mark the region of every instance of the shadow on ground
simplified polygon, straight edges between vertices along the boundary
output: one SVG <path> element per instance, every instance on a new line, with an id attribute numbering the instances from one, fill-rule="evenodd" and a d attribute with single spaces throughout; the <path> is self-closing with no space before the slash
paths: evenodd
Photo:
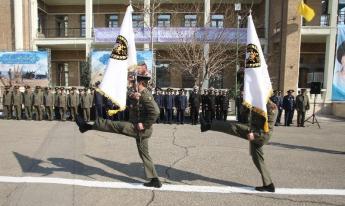
<path id="1" fill-rule="evenodd" d="M 268 144 L 270 145 L 284 148 L 291 149 L 298 149 L 307 151 L 316 152 L 332 154 L 339 154 L 344 155 L 345 153 L 344 151 L 329 150 L 327 149 L 318 148 L 307 146 L 294 145 L 281 143 L 273 142 L 272 142 Z"/>
<path id="2" fill-rule="evenodd" d="M 65 172 L 78 175 L 86 176 L 93 179 L 92 175 L 98 175 L 118 180 L 123 182 L 134 183 L 138 183 L 139 181 L 133 178 L 143 178 L 144 171 L 142 163 L 136 163 L 138 162 L 126 164 L 87 155 L 87 157 L 96 161 L 125 175 L 117 175 L 96 167 L 87 165 L 78 161 L 64 158 L 48 158 L 46 161 L 29 157 L 15 152 L 13 153 L 21 167 L 22 171 L 25 173 L 35 173 L 40 174 L 43 176 L 47 176 L 57 172 Z M 250 186 L 238 183 L 204 176 L 199 174 L 169 167 L 163 165 L 157 164 L 156 169 L 159 176 L 175 182 L 192 181 L 198 180 L 229 186 L 248 187 Z M 43 165 L 49 165 L 47 166 L 41 166 Z"/>

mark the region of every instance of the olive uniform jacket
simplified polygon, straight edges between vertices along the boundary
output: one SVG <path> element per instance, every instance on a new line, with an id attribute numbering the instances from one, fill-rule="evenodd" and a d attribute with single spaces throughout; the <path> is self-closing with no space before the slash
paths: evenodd
<path id="1" fill-rule="evenodd" d="M 144 90 L 140 92 L 141 94 L 140 99 L 139 97 L 139 102 L 131 100 L 130 102 L 129 115 L 130 119 L 128 120 L 134 124 L 140 123 L 144 123 L 143 124 L 145 130 L 141 135 L 142 137 L 147 138 L 151 136 L 152 132 L 152 126 L 156 121 L 159 116 L 160 112 L 159 108 L 153 97 L 151 93 L 148 89 L 145 88 Z"/>
<path id="2" fill-rule="evenodd" d="M 23 103 L 25 107 L 31 107 L 32 105 L 32 94 L 31 92 L 25 91 L 23 94 Z"/>
<path id="3" fill-rule="evenodd" d="M 43 96 L 42 92 L 34 92 L 32 97 L 33 101 L 33 106 L 39 106 L 43 105 Z"/>
<path id="4" fill-rule="evenodd" d="M 50 93 L 46 93 L 44 96 L 44 106 L 49 107 L 50 107 L 54 106 L 55 102 L 55 99 L 54 94 Z"/>
<path id="5" fill-rule="evenodd" d="M 309 99 L 307 95 L 303 95 L 301 94 L 296 97 L 296 110 L 299 112 L 305 112 L 310 109 Z"/>
<path id="6" fill-rule="evenodd" d="M 93 100 L 92 95 L 89 94 L 85 94 L 80 96 L 80 100 L 81 108 L 91 108 L 93 103 Z"/>
<path id="7" fill-rule="evenodd" d="M 17 106 L 21 106 L 23 102 L 22 93 L 18 91 L 19 92 L 13 92 L 13 105 Z"/>

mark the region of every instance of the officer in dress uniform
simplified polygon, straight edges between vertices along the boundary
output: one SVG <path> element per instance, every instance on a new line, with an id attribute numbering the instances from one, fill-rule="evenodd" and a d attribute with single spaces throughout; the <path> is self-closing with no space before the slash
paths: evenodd
<path id="1" fill-rule="evenodd" d="M 87 91 L 86 87 L 84 90 L 81 90 L 81 95 L 80 102 L 82 110 L 83 110 L 84 120 L 88 122 L 90 121 L 90 109 L 92 105 L 93 98 L 92 97 Z"/>
<path id="2" fill-rule="evenodd" d="M 304 127 L 305 116 L 307 109 L 308 111 L 310 107 L 308 95 L 307 97 L 306 93 L 306 89 L 301 89 L 301 95 L 300 93 L 297 97 L 296 95 L 296 102 L 297 120 L 297 127 Z"/>
<path id="3" fill-rule="evenodd" d="M 184 124 L 185 112 L 185 111 L 187 107 L 187 97 L 184 92 L 185 92 L 184 89 L 180 89 L 179 92 L 179 93 L 176 97 L 176 101 L 177 119 L 177 123 L 180 124 Z"/>
<path id="4" fill-rule="evenodd" d="M 208 95 L 208 90 L 206 89 L 204 89 L 204 91 L 201 97 L 202 109 L 202 114 L 203 118 L 207 118 L 208 104 L 209 104 Z"/>
<path id="5" fill-rule="evenodd" d="M 162 185 L 159 179 L 152 160 L 149 154 L 148 147 L 148 143 L 153 131 L 152 124 L 155 123 L 159 115 L 159 109 L 151 93 L 147 88 L 148 81 L 150 78 L 147 69 L 141 69 L 136 76 L 137 80 L 137 85 L 134 84 L 134 88 L 138 88 L 138 91 L 129 94 L 129 98 L 131 98 L 130 111 L 130 118 L 129 122 L 121 121 L 113 121 L 98 117 L 96 120 L 94 125 L 86 124 L 82 118 L 78 115 L 77 123 L 81 132 L 85 132 L 88 130 L 93 129 L 106 132 L 118 133 L 135 138 L 139 155 L 143 162 L 146 176 L 150 181 L 144 184 L 143 186 L 160 188 Z"/>
<path id="6" fill-rule="evenodd" d="M 167 90 L 167 94 L 164 96 L 164 100 L 165 114 L 166 115 L 165 118 L 165 123 L 171 124 L 173 116 L 174 99 L 174 96 L 172 94 L 172 89 L 168 88 Z"/>
<path id="7" fill-rule="evenodd" d="M 221 105 L 222 99 L 221 90 L 215 90 L 215 117 L 217 120 L 221 120 L 222 119 L 221 116 Z"/>
<path id="8" fill-rule="evenodd" d="M 281 118 L 283 110 L 283 97 L 281 93 L 282 93 L 280 89 L 278 92 L 278 96 L 277 94 L 279 100 L 278 103 L 277 108 L 278 106 L 278 114 L 276 122 L 276 126 L 280 126 L 281 124 Z"/>
<path id="9" fill-rule="evenodd" d="M 263 145 L 267 144 L 272 136 L 274 125 L 276 120 L 277 112 L 277 107 L 272 101 L 268 101 L 267 105 L 268 125 L 269 130 L 267 133 L 263 129 L 266 118 L 252 111 L 252 118 L 251 125 L 243 124 L 226 123 L 218 121 L 211 124 L 202 119 L 200 120 L 201 124 L 201 131 L 204 132 L 208 130 L 217 131 L 236 136 L 246 139 L 250 142 L 250 150 L 253 162 L 256 167 L 261 175 L 263 183 L 263 186 L 255 187 L 256 191 L 269 192 L 275 192 L 275 187 L 273 183 L 269 172 L 265 164 L 264 160 Z"/>
<path id="10" fill-rule="evenodd" d="M 17 86 L 14 86 L 14 90 L 12 95 L 13 103 L 13 108 L 15 113 L 15 117 L 17 120 L 21 120 L 22 108 L 23 99 L 22 94 L 19 90 L 19 86 L 15 85 Z"/>
<path id="11" fill-rule="evenodd" d="M 59 92 L 60 88 L 59 87 L 55 87 L 54 100 L 54 107 L 55 119 L 57 120 L 61 119 L 60 115 L 59 106 L 59 98 L 58 100 Z"/>
<path id="12" fill-rule="evenodd" d="M 279 109 L 281 103 L 280 100 L 280 99 L 278 95 L 278 90 L 274 90 L 273 94 L 270 98 L 271 101 L 276 104 L 276 105 Z M 280 122 L 278 123 L 277 121 L 275 124 L 275 126 L 279 126 Z M 277 120 L 278 122 L 278 116 L 277 118 L 276 122 Z M 278 114 L 279 116 L 279 112 L 278 110 Z"/>
<path id="13" fill-rule="evenodd" d="M 105 118 L 106 116 L 104 110 L 105 110 L 104 106 L 105 108 L 105 101 L 104 96 L 100 94 L 97 90 L 99 88 L 100 82 L 98 81 L 95 83 L 96 89 L 94 93 L 94 102 L 96 115 L 95 116 L 96 118 L 99 117 Z"/>
<path id="14" fill-rule="evenodd" d="M 224 90 L 223 89 L 221 96 L 220 108 L 221 112 L 221 119 L 224 121 L 228 120 L 227 119 L 229 104 L 229 97 L 226 91 Z"/>
<path id="15" fill-rule="evenodd" d="M 54 96 L 55 97 L 53 93 L 52 92 L 50 87 L 48 87 L 47 86 L 46 91 L 44 95 L 44 103 L 46 115 L 47 115 L 47 119 L 51 121 L 54 119 L 54 108 L 53 110 L 55 102 Z"/>
<path id="16" fill-rule="evenodd" d="M 214 93 L 214 89 L 212 86 L 209 91 L 208 100 L 208 108 L 207 112 L 208 114 L 206 119 L 211 122 L 214 120 L 215 116 L 216 100 L 216 98 Z"/>
<path id="17" fill-rule="evenodd" d="M 43 118 L 43 112 L 42 110 L 44 106 L 43 105 L 43 95 L 41 91 L 41 87 L 40 86 L 36 86 L 35 91 L 33 94 L 33 105 L 35 113 L 36 120 L 41 121 Z"/>
<path id="18" fill-rule="evenodd" d="M 78 113 L 77 114 L 78 110 L 79 100 L 79 96 L 76 92 L 75 93 L 76 89 L 75 87 L 72 87 L 71 91 L 70 89 L 70 94 L 68 96 L 68 105 L 70 109 L 70 112 L 72 121 L 75 121 L 75 119 Z"/>
<path id="19" fill-rule="evenodd" d="M 13 103 L 12 92 L 10 90 L 11 86 L 5 86 L 5 91 L 3 95 L 3 105 L 4 115 L 4 119 L 11 119 L 12 117 L 12 101 Z"/>
<path id="20" fill-rule="evenodd" d="M 283 106 L 285 113 L 285 120 L 284 125 L 286 126 L 290 126 L 290 124 L 292 124 L 293 115 L 295 107 L 295 99 L 293 95 L 291 94 L 295 91 L 293 90 L 288 90 L 287 93 L 288 93 L 283 99 Z"/>
<path id="21" fill-rule="evenodd" d="M 162 103 L 162 98 L 161 93 L 159 88 L 155 88 L 155 93 L 153 95 L 155 101 L 159 107 L 160 107 L 160 106 Z M 158 117 L 156 123 L 160 123 L 161 119 L 159 118 Z"/>
<path id="22" fill-rule="evenodd" d="M 199 93 L 198 92 L 198 88 L 196 85 L 193 89 L 192 93 L 191 93 L 189 98 L 190 112 L 192 125 L 196 125 L 198 122 L 199 111 L 200 107 L 201 97 Z"/>
<path id="23" fill-rule="evenodd" d="M 27 120 L 31 120 L 32 118 L 32 101 L 33 101 L 32 97 L 32 93 L 30 88 L 31 87 L 27 85 L 26 87 L 25 85 L 25 90 L 23 94 L 23 99 L 24 109 L 25 117 Z"/>
<path id="24" fill-rule="evenodd" d="M 59 110 L 60 120 L 65 121 L 66 121 L 66 115 L 67 101 L 67 97 L 63 87 L 61 87 L 58 91 L 58 106 Z"/>

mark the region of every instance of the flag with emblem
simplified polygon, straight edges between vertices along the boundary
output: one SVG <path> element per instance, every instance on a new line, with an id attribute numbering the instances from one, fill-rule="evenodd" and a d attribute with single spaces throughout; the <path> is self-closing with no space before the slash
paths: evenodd
<path id="1" fill-rule="evenodd" d="M 267 119 L 267 110 L 266 105 L 268 100 L 272 93 L 272 87 L 267 68 L 267 66 L 262 50 L 261 45 L 251 16 L 249 14 L 247 24 L 247 43 L 245 64 L 244 87 L 244 99 L 243 104 L 254 112 L 255 112 L 262 116 L 266 119 L 263 130 L 267 133 L 269 131 Z"/>
<path id="2" fill-rule="evenodd" d="M 126 106 L 128 69 L 137 65 L 136 52 L 132 22 L 132 15 L 133 9 L 130 4 L 127 8 L 121 27 L 119 36 L 118 34 L 115 44 L 110 55 L 108 63 L 106 67 L 105 73 L 98 90 L 97 91 L 104 95 L 104 96 L 110 100 L 119 107 L 119 111 L 124 110 Z"/>

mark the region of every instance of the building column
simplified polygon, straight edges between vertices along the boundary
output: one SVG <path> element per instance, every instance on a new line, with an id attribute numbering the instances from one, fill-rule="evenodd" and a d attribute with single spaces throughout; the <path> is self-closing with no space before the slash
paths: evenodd
<path id="1" fill-rule="evenodd" d="M 151 25 L 151 15 L 150 0 L 144 0 L 144 25 L 145 29 L 152 29 L 153 27 L 153 25 Z M 145 43 L 144 46 L 144 50 L 148 50 L 150 49 L 150 45 L 149 43 Z M 151 42 L 151 46 L 153 45 L 152 38 L 153 33 L 152 35 L 153 30 L 150 30 Z"/>
<path id="2" fill-rule="evenodd" d="M 325 100 L 326 102 L 330 102 L 332 98 L 332 91 L 333 75 L 335 56 L 335 50 L 337 30 L 337 21 L 338 1 L 336 0 L 330 0 L 329 3 L 329 11 L 330 17 L 329 21 L 330 29 L 330 33 L 327 37 L 326 42 L 325 62 L 324 75 L 324 84 L 323 86 L 326 90 Z"/>
<path id="3" fill-rule="evenodd" d="M 93 23 L 93 0 L 85 0 L 85 28 L 86 46 L 86 59 L 89 57 L 91 50 L 92 35 Z"/>
<path id="4" fill-rule="evenodd" d="M 210 10 L 211 6 L 210 4 L 210 0 L 204 0 L 204 27 L 206 28 L 210 26 Z M 207 62 L 209 58 L 209 44 L 204 44 L 204 57 L 206 61 Z M 209 87 L 209 80 L 208 76 L 204 79 L 203 86 L 202 84 L 203 89 Z M 203 72 L 203 76 L 205 74 L 206 70 L 206 66 L 204 66 Z"/>
<path id="5" fill-rule="evenodd" d="M 23 40 L 23 4 L 22 0 L 14 0 L 14 11 L 15 29 L 15 49 L 18 50 L 23 50 L 23 45 L 24 41 Z"/>
<path id="6" fill-rule="evenodd" d="M 35 43 L 35 39 L 37 38 L 38 28 L 38 9 L 37 0 L 31 0 L 30 11 L 31 15 L 31 40 L 30 38 L 31 43 L 32 44 L 30 44 L 33 50 L 37 50 L 37 45 Z"/>
<path id="7" fill-rule="evenodd" d="M 281 68 L 280 79 L 281 79 L 279 88 L 283 90 L 283 95 L 290 89 L 297 91 L 299 74 L 300 49 L 301 43 L 301 17 L 296 11 L 300 2 L 300 0 L 290 0 L 288 1 L 283 1 L 283 18 L 281 22 L 283 26 L 281 32 L 282 32 L 281 47 L 281 61 L 280 70 Z"/>

